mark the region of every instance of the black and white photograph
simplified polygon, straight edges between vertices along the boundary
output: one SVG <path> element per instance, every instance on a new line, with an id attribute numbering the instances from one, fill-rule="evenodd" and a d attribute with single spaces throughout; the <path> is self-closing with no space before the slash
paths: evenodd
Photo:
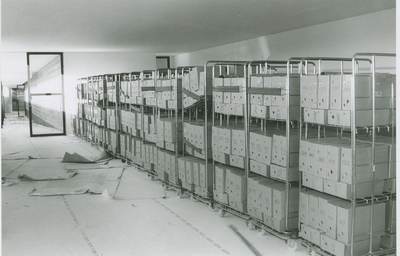
<path id="1" fill-rule="evenodd" d="M 394 0 L 43 0 L 0 0 L 1 154 L 1 255 L 8 256 L 397 256 L 396 166 L 397 72 L 397 34 L 396 19 L 400 16 Z"/>

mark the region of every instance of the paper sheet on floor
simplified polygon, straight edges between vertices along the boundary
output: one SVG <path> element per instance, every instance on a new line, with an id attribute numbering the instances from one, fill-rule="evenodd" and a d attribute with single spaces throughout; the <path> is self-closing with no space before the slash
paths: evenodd
<path id="1" fill-rule="evenodd" d="M 67 152 L 66 151 L 64 157 L 62 161 L 64 163 L 95 163 L 110 160 L 108 159 L 112 159 L 106 152 L 102 152 L 98 155 L 92 158 L 88 158 L 76 153 L 71 154 Z"/>
<path id="2" fill-rule="evenodd" d="M 119 183 L 124 169 L 122 168 L 115 168 L 111 169 L 102 169 L 84 170 L 80 170 L 78 175 L 66 180 L 57 180 L 49 181 L 41 188 L 35 188 L 29 195 L 36 196 L 44 196 L 67 195 L 73 195 L 87 193 L 98 194 L 102 194 L 107 187 L 110 194 L 114 195 Z"/>
<path id="3" fill-rule="evenodd" d="M 65 180 L 71 178 L 77 174 L 79 172 L 75 171 L 69 171 L 64 174 L 57 174 L 53 175 L 49 174 L 44 174 L 30 175 L 24 174 L 18 175 L 18 178 L 21 180 L 41 181 L 52 180 Z"/>

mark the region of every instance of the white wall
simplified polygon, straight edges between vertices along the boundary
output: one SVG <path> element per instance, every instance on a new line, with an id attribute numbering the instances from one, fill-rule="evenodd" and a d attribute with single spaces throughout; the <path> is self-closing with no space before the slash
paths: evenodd
<path id="1" fill-rule="evenodd" d="M 291 57 L 350 57 L 357 52 L 383 52 L 396 53 L 396 9 L 390 9 L 383 11 L 374 13 L 317 25 L 290 31 L 234 43 L 199 51 L 186 54 L 176 55 L 175 60 L 175 66 L 203 65 L 210 60 L 264 60 L 268 58 L 270 60 L 286 60 Z"/>
<path id="2" fill-rule="evenodd" d="M 72 134 L 71 118 L 70 120 L 71 115 L 76 115 L 77 111 L 77 104 L 75 87 L 79 78 L 98 75 L 111 74 L 147 70 L 154 70 L 156 67 L 156 55 L 153 53 L 148 53 L 114 52 L 100 53 L 92 52 L 88 53 L 66 52 L 64 55 L 64 84 L 65 98 L 67 134 Z"/>

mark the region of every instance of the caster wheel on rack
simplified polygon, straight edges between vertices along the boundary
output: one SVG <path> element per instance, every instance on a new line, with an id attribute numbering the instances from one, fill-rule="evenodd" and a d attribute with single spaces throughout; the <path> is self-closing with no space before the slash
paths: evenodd
<path id="1" fill-rule="evenodd" d="M 247 226 L 249 230 L 255 230 L 256 228 L 255 224 L 250 221 L 248 218 L 246 221 L 246 226 Z"/>
<path id="2" fill-rule="evenodd" d="M 266 233 L 265 229 L 261 228 L 262 227 L 257 227 L 257 231 L 260 236 L 262 236 Z"/>
<path id="3" fill-rule="evenodd" d="M 311 251 L 309 255 L 312 256 L 318 256 L 319 255 L 316 251 L 312 250 Z"/>
<path id="4" fill-rule="evenodd" d="M 152 176 L 150 177 L 151 181 L 154 181 L 155 180 L 154 176 Z"/>
<path id="5" fill-rule="evenodd" d="M 177 191 L 177 198 L 181 199 L 183 194 L 182 191 Z"/>
<path id="6" fill-rule="evenodd" d="M 226 210 L 223 209 L 219 209 L 218 213 L 220 217 L 222 217 L 226 214 Z"/>
<path id="7" fill-rule="evenodd" d="M 208 204 L 208 208 L 212 211 L 214 212 L 218 211 L 218 209 L 213 203 L 209 202 Z"/>
<path id="8" fill-rule="evenodd" d="M 191 201 L 196 202 L 198 201 L 194 195 L 191 195 Z"/>
<path id="9" fill-rule="evenodd" d="M 298 247 L 298 241 L 294 239 L 289 238 L 289 239 L 286 240 L 286 244 L 289 250 L 292 251 L 296 251 Z"/>
<path id="10" fill-rule="evenodd" d="M 127 161 L 125 159 L 121 159 L 121 162 L 124 163 Z"/>

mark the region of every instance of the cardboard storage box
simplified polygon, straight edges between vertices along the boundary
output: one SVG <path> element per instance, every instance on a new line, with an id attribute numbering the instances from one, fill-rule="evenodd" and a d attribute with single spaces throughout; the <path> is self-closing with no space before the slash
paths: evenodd
<path id="1" fill-rule="evenodd" d="M 321 249 L 322 249 L 337 256 L 363 255 L 368 253 L 369 251 L 370 245 L 370 241 L 369 239 L 358 241 L 353 243 L 353 248 L 351 248 L 351 245 L 336 240 L 324 234 L 321 234 Z M 373 251 L 378 251 L 379 249 L 380 241 L 380 237 L 377 237 L 372 240 L 373 244 L 372 247 Z M 353 254 L 352 255 L 351 250 L 353 250 Z"/>
<path id="2" fill-rule="evenodd" d="M 246 178 L 245 171 L 242 169 L 231 167 L 226 167 L 226 179 L 225 190 L 229 195 L 230 200 L 233 201 L 242 202 L 246 201 Z"/>
<path id="3" fill-rule="evenodd" d="M 319 124 L 323 125 L 327 124 L 327 119 L 328 113 L 327 109 L 318 109 L 304 108 L 304 115 L 303 113 L 304 122 L 309 123 Z"/>
<path id="4" fill-rule="evenodd" d="M 323 232 L 319 230 L 313 228 L 307 225 L 303 224 L 301 224 L 301 229 L 299 233 L 299 236 L 308 241 L 309 241 L 318 246 L 320 246 L 320 237 Z"/>
<path id="5" fill-rule="evenodd" d="M 292 182 L 293 181 L 298 181 L 300 173 L 298 167 L 293 167 L 289 168 L 280 166 L 273 164 L 272 164 L 270 168 L 270 176 L 271 178 L 275 178 L 280 180 Z"/>
<path id="6" fill-rule="evenodd" d="M 396 233 L 393 234 L 386 232 L 385 231 L 385 235 L 381 237 L 381 242 L 380 246 L 384 248 L 385 249 L 395 248 L 396 246 Z"/>
<path id="7" fill-rule="evenodd" d="M 324 189 L 324 179 L 307 173 L 306 172 L 302 172 L 302 177 L 303 185 L 309 188 L 311 188 L 318 191 L 325 192 Z"/>
<path id="8" fill-rule="evenodd" d="M 352 195 L 351 190 L 352 192 L 352 185 L 341 182 L 338 182 L 325 179 L 323 184 L 324 188 L 323 187 L 323 192 L 339 197 L 345 199 L 351 199 Z M 367 197 L 372 195 L 370 194 L 378 195 L 382 194 L 383 190 L 383 185 L 384 183 L 382 179 L 381 181 L 375 181 L 374 184 L 371 182 L 363 182 L 357 184 L 355 194 L 356 198 L 363 197 Z"/>
<path id="9" fill-rule="evenodd" d="M 318 105 L 317 103 L 318 99 L 318 86 L 317 88 L 318 83 L 318 79 L 317 75 L 310 75 L 306 76 L 304 74 L 301 78 L 300 88 L 301 98 L 301 107 L 314 108 L 316 109 Z"/>
<path id="10" fill-rule="evenodd" d="M 250 160 L 250 171 L 256 173 L 265 177 L 270 177 L 270 166 L 259 162 L 255 160 L 251 159 Z"/>
<path id="11" fill-rule="evenodd" d="M 280 183 L 272 186 L 272 191 L 273 205 L 272 203 L 273 212 L 272 216 L 276 219 L 285 219 L 286 214 L 295 213 L 298 217 L 299 201 L 298 187 L 292 187 L 287 191 L 284 183 Z M 287 202 L 287 192 L 288 194 L 288 198 L 289 202 Z"/>
<path id="12" fill-rule="evenodd" d="M 296 217 L 290 218 L 288 219 L 288 223 L 286 223 L 286 220 L 278 219 L 269 216 L 265 216 L 264 218 L 264 222 L 266 225 L 279 232 L 283 232 L 294 229 L 298 227 L 298 218 Z"/>
<path id="13" fill-rule="evenodd" d="M 329 96 L 330 90 L 330 75 L 319 75 L 318 78 L 318 92 L 317 99 L 318 109 L 329 109 L 329 105 L 330 95 Z"/>

